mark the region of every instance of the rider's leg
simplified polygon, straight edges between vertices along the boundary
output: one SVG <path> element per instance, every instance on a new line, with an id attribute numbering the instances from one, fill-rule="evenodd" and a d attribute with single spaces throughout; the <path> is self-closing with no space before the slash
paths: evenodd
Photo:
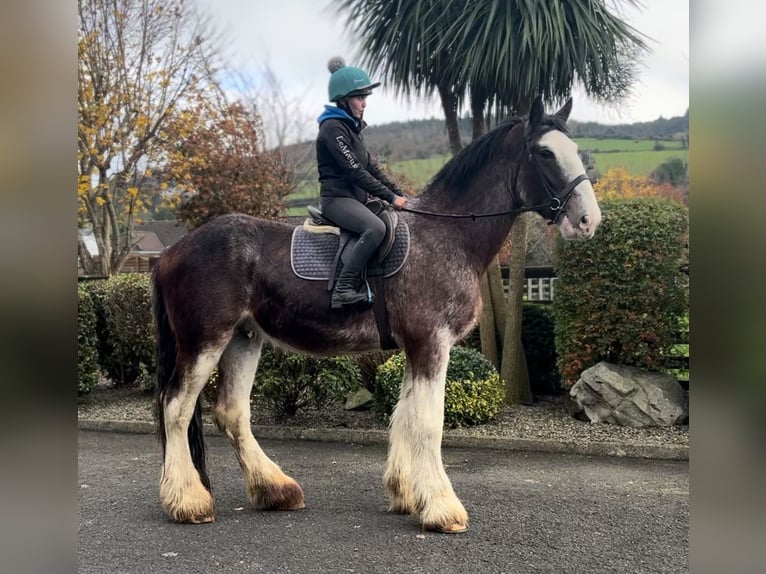
<path id="1" fill-rule="evenodd" d="M 367 263 L 379 247 L 385 236 L 385 225 L 381 219 L 370 211 L 363 203 L 351 198 L 322 198 L 322 211 L 323 215 L 341 227 L 359 235 L 358 239 L 350 255 L 336 284 L 332 299 L 332 304 L 334 308 L 344 305 L 354 304 L 368 301 L 366 290 L 363 294 L 359 292 L 362 282 L 361 277 Z"/>

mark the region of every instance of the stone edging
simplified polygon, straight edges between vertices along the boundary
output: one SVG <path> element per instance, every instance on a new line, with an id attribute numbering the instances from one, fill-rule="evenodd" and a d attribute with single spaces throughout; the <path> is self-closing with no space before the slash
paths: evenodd
<path id="1" fill-rule="evenodd" d="M 622 457 L 675 460 L 689 460 L 689 446 L 665 446 L 613 443 L 578 443 L 571 441 L 560 441 L 490 436 L 461 436 L 451 435 L 447 432 L 443 435 L 443 447 L 492 449 L 497 450 Z M 253 425 L 253 432 L 257 438 L 270 439 L 319 441 L 385 445 L 388 436 L 386 431 L 374 429 L 305 428 L 281 426 Z M 157 432 L 155 423 L 147 421 L 119 421 L 82 419 L 78 421 L 80 430 L 124 433 L 151 434 Z M 204 432 L 208 434 L 221 434 L 213 424 L 204 424 Z"/>

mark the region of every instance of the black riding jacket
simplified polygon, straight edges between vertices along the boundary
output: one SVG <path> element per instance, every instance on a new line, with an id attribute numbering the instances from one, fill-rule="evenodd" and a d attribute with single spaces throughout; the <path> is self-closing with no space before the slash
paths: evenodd
<path id="1" fill-rule="evenodd" d="M 366 125 L 363 121 L 358 122 L 339 108 L 325 105 L 325 111 L 319 118 L 319 132 L 316 142 L 316 150 L 320 188 L 320 195 L 326 197 L 347 197 L 354 198 L 363 203 L 367 202 L 367 193 L 393 203 L 397 195 L 404 196 L 395 183 L 385 175 L 371 156 L 367 148 L 361 133 Z"/>

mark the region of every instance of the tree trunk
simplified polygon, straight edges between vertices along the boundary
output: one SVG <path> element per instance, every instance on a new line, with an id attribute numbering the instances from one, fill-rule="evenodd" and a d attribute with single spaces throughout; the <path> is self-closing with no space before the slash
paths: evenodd
<path id="1" fill-rule="evenodd" d="M 504 294 L 502 288 L 502 280 L 497 257 L 495 257 L 482 278 L 481 291 L 484 304 L 480 321 L 480 334 L 483 355 L 494 364 L 496 368 L 500 368 L 498 349 L 502 350 L 503 332 L 505 309 Z M 472 137 L 474 141 L 484 134 L 486 130 L 484 113 L 486 102 L 486 97 L 472 89 L 471 96 L 472 130 Z"/>
<path id="2" fill-rule="evenodd" d="M 457 111 L 457 98 L 455 94 L 447 88 L 440 86 L 438 88 L 442 105 L 445 115 L 445 122 L 451 149 L 453 155 L 458 153 L 462 148 L 462 142 L 459 131 L 459 127 Z"/>
<path id="3" fill-rule="evenodd" d="M 525 357 L 521 339 L 522 309 L 522 300 L 524 284 L 524 273 L 526 254 L 527 214 L 523 214 L 517 218 L 512 227 L 510 235 L 511 247 L 511 255 L 509 273 L 509 291 L 501 369 L 501 376 L 506 386 L 506 401 L 510 403 L 520 403 L 529 404 L 533 401 Z"/>
<path id="4" fill-rule="evenodd" d="M 475 140 L 484 134 L 486 130 L 484 112 L 486 101 L 486 97 L 472 89 L 471 94 L 472 131 L 472 138 Z"/>
<path id="5" fill-rule="evenodd" d="M 487 273 L 484 273 L 481 278 L 481 295 L 483 303 L 483 308 L 480 316 L 479 325 L 480 332 L 481 351 L 485 358 L 493 364 L 495 368 L 499 368 L 497 339 L 496 337 L 494 315 L 492 299 Z"/>
<path id="6" fill-rule="evenodd" d="M 503 289 L 502 274 L 498 258 L 495 257 L 488 268 L 486 273 L 488 280 L 492 301 L 496 334 L 498 342 L 498 347 L 502 350 L 505 336 L 505 326 L 507 310 L 507 306 L 505 293 Z"/>

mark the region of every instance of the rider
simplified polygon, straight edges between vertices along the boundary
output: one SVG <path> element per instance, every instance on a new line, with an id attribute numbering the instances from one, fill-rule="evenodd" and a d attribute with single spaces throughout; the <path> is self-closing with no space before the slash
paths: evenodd
<path id="1" fill-rule="evenodd" d="M 362 291 L 362 274 L 368 261 L 376 251 L 385 236 L 385 226 L 381 219 L 365 206 L 369 194 L 385 200 L 397 208 L 405 207 L 406 199 L 404 194 L 390 178 L 386 176 L 370 155 L 360 132 L 367 126 L 363 119 L 367 96 L 381 83 L 373 83 L 367 73 L 356 67 L 346 66 L 342 58 L 337 57 L 330 60 L 328 67 L 331 74 L 328 90 L 329 100 L 337 106 L 327 105 L 318 119 L 319 131 L 316 142 L 317 163 L 320 186 L 320 206 L 322 214 L 337 225 L 359 235 L 358 240 L 336 283 L 331 302 L 333 308 L 371 301 L 366 288 Z"/>

